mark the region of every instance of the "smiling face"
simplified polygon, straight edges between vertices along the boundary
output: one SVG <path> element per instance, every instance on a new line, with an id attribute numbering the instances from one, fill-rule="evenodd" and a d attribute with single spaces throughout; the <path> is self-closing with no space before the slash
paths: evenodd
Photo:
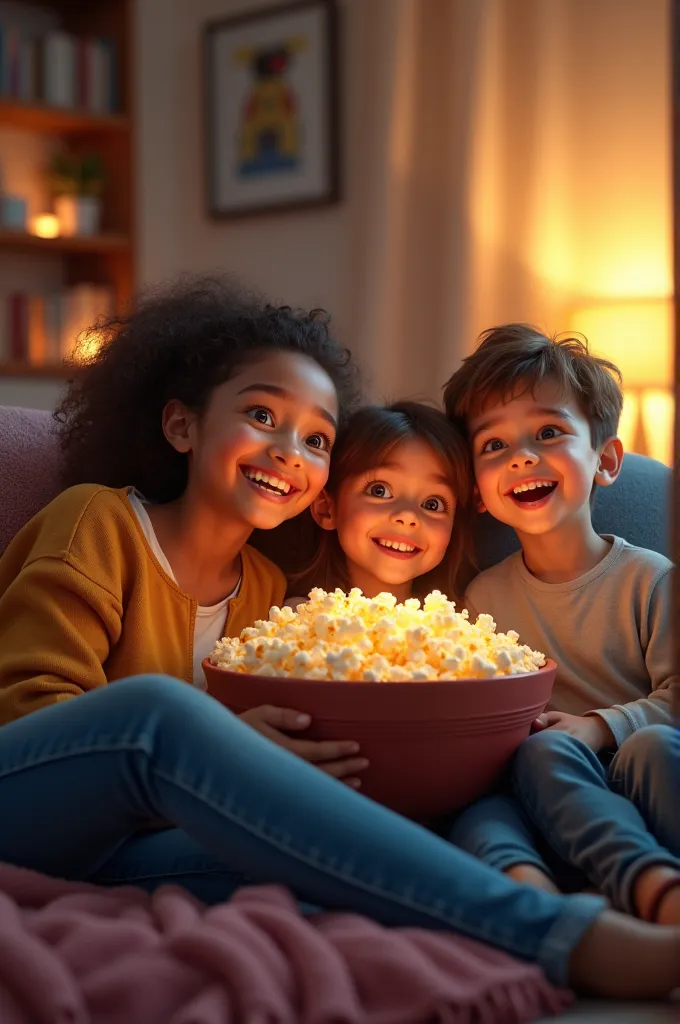
<path id="1" fill-rule="evenodd" d="M 505 402 L 489 402 L 469 420 L 469 426 L 476 482 L 482 504 L 494 517 L 511 526 L 520 534 L 545 534 L 566 524 L 581 521 L 590 524 L 590 496 L 594 481 L 603 484 L 612 482 L 606 469 L 609 465 L 608 449 L 621 443 L 611 438 L 595 450 L 592 444 L 589 422 L 573 396 L 564 395 L 553 381 L 546 380 Z"/>
<path id="2" fill-rule="evenodd" d="M 456 506 L 456 499 L 445 466 L 425 441 L 414 439 L 399 443 L 390 453 L 386 462 L 370 471 L 343 481 L 335 498 L 325 495 L 316 502 L 313 510 L 318 523 L 328 529 L 336 529 L 340 545 L 346 557 L 351 585 L 360 587 L 367 596 L 373 596 L 383 590 L 390 590 L 401 599 L 409 593 L 410 582 L 439 565 L 445 556 L 451 536 Z"/>
<path id="3" fill-rule="evenodd" d="M 324 370 L 312 359 L 292 352 L 265 353 L 255 362 L 244 364 L 232 378 L 215 388 L 205 411 L 199 416 L 181 407 L 177 414 L 188 419 L 179 439 L 167 426 L 173 415 L 172 402 L 166 407 L 166 436 L 177 449 L 189 453 L 189 481 L 186 493 L 219 510 L 222 515 L 249 528 L 271 529 L 307 508 L 325 484 L 328 476 L 330 452 L 335 437 L 338 403 L 334 385 Z"/>

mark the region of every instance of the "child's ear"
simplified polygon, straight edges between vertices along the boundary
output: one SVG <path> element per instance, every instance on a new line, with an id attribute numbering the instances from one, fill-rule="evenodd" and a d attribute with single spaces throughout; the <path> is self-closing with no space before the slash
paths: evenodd
<path id="1" fill-rule="evenodd" d="M 608 486 L 614 483 L 620 472 L 622 464 L 624 452 L 622 444 L 619 438 L 615 436 L 606 441 L 600 453 L 597 471 L 595 477 L 595 483 L 601 486 Z"/>
<path id="2" fill-rule="evenodd" d="M 312 515 L 316 523 L 322 528 L 329 531 L 336 529 L 336 523 L 335 504 L 333 499 L 324 488 L 311 504 L 310 509 Z"/>
<path id="3" fill-rule="evenodd" d="M 192 450 L 194 443 L 194 429 L 197 419 L 196 413 L 190 410 L 180 400 L 172 399 L 164 407 L 162 413 L 162 427 L 165 437 L 175 450 L 181 453 L 187 453 Z"/>
<path id="4" fill-rule="evenodd" d="M 478 512 L 482 513 L 487 511 L 486 507 L 481 498 L 479 490 L 475 483 L 473 491 L 473 497 L 475 506 Z"/>

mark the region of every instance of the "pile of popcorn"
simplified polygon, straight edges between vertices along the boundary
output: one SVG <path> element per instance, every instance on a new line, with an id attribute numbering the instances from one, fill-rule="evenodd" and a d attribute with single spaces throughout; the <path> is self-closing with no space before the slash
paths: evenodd
<path id="1" fill-rule="evenodd" d="M 219 668 L 249 674 L 327 680 L 390 682 L 484 678 L 531 672 L 546 664 L 544 655 L 518 643 L 517 632 L 495 633 L 496 624 L 490 615 L 479 615 L 475 623 L 469 622 L 468 611 L 456 612 L 454 603 L 435 590 L 423 600 L 410 599 L 399 605 L 392 594 L 383 593 L 369 600 L 359 590 L 326 592 L 318 588 L 311 591 L 308 601 L 293 609 L 272 607 L 269 620 L 260 620 L 236 637 L 219 641 L 209 660 Z"/>

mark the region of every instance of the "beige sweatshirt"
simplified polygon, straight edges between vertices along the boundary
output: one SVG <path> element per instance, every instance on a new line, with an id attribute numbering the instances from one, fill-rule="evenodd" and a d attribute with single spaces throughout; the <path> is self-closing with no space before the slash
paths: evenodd
<path id="1" fill-rule="evenodd" d="M 533 577 L 526 568 L 520 552 L 478 575 L 470 584 L 464 601 L 472 619 L 479 613 L 491 613 L 500 631 L 517 630 L 521 641 L 557 661 L 557 676 L 549 708 L 580 716 L 595 712 L 605 718 L 619 746 L 631 733 L 647 725 L 668 722 L 671 716 L 671 684 L 679 677 L 673 675 L 672 640 L 671 562 L 660 554 L 630 545 L 621 538 L 606 536 L 613 546 L 605 557 L 593 570 L 567 583 L 545 583 Z"/>

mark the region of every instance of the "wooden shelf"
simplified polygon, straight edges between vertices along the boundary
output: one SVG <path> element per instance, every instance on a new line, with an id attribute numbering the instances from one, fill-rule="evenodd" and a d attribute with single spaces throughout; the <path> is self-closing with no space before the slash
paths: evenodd
<path id="1" fill-rule="evenodd" d="M 134 0 L 24 0 L 9 5 L 25 10 L 8 13 L 9 21 L 24 24 L 28 33 L 42 34 L 48 21 L 29 11 L 32 6 L 52 13 L 53 24 L 76 39 L 100 38 L 110 40 L 115 52 L 117 114 L 99 114 L 86 109 L 58 108 L 36 99 L 24 102 L 6 95 L 0 97 L 0 164 L 4 163 L 5 150 L 14 145 L 17 131 L 34 133 L 36 144 L 20 155 L 15 175 L 17 193 L 31 192 L 31 212 L 47 209 L 47 188 L 38 196 L 39 184 L 56 142 L 75 155 L 97 153 L 105 169 L 106 184 L 103 200 L 105 230 L 99 236 L 46 239 L 0 227 L 0 276 L 5 277 L 5 264 L 16 259 L 12 288 L 30 295 L 43 293 L 45 286 L 45 264 L 50 260 L 64 290 L 83 284 L 110 287 L 116 312 L 128 309 L 136 289 L 136 229 L 135 134 L 133 130 L 137 94 L 133 87 L 131 68 L 134 45 Z M 64 379 L 73 371 L 65 366 L 35 366 L 2 361 L 0 354 L 0 377 L 24 377 Z M 21 163 L 24 159 L 33 165 L 26 172 L 26 189 L 22 188 Z M 4 293 L 9 289 L 0 282 L 0 319 L 5 315 Z"/>
<path id="2" fill-rule="evenodd" d="M 72 365 L 60 364 L 49 364 L 41 365 L 28 363 L 0 362 L 0 378 L 7 377 L 20 377 L 54 379 L 66 379 L 72 376 L 74 368 Z"/>
<path id="3" fill-rule="evenodd" d="M 104 254 L 127 251 L 130 247 L 130 241 L 128 237 L 122 234 L 104 234 L 96 236 L 80 236 L 70 237 L 62 236 L 55 238 L 41 238 L 26 232 L 0 229 L 0 250 L 5 249 L 40 251 L 47 253 L 52 252 L 56 254 L 81 253 L 86 254 Z"/>
<path id="4" fill-rule="evenodd" d="M 10 100 L 0 99 L 0 126 L 10 126 L 29 131 L 52 133 L 62 135 L 73 135 L 97 132 L 128 132 L 130 127 L 129 119 L 122 115 L 101 115 L 82 110 L 59 109 L 41 105 L 30 105 Z"/>

